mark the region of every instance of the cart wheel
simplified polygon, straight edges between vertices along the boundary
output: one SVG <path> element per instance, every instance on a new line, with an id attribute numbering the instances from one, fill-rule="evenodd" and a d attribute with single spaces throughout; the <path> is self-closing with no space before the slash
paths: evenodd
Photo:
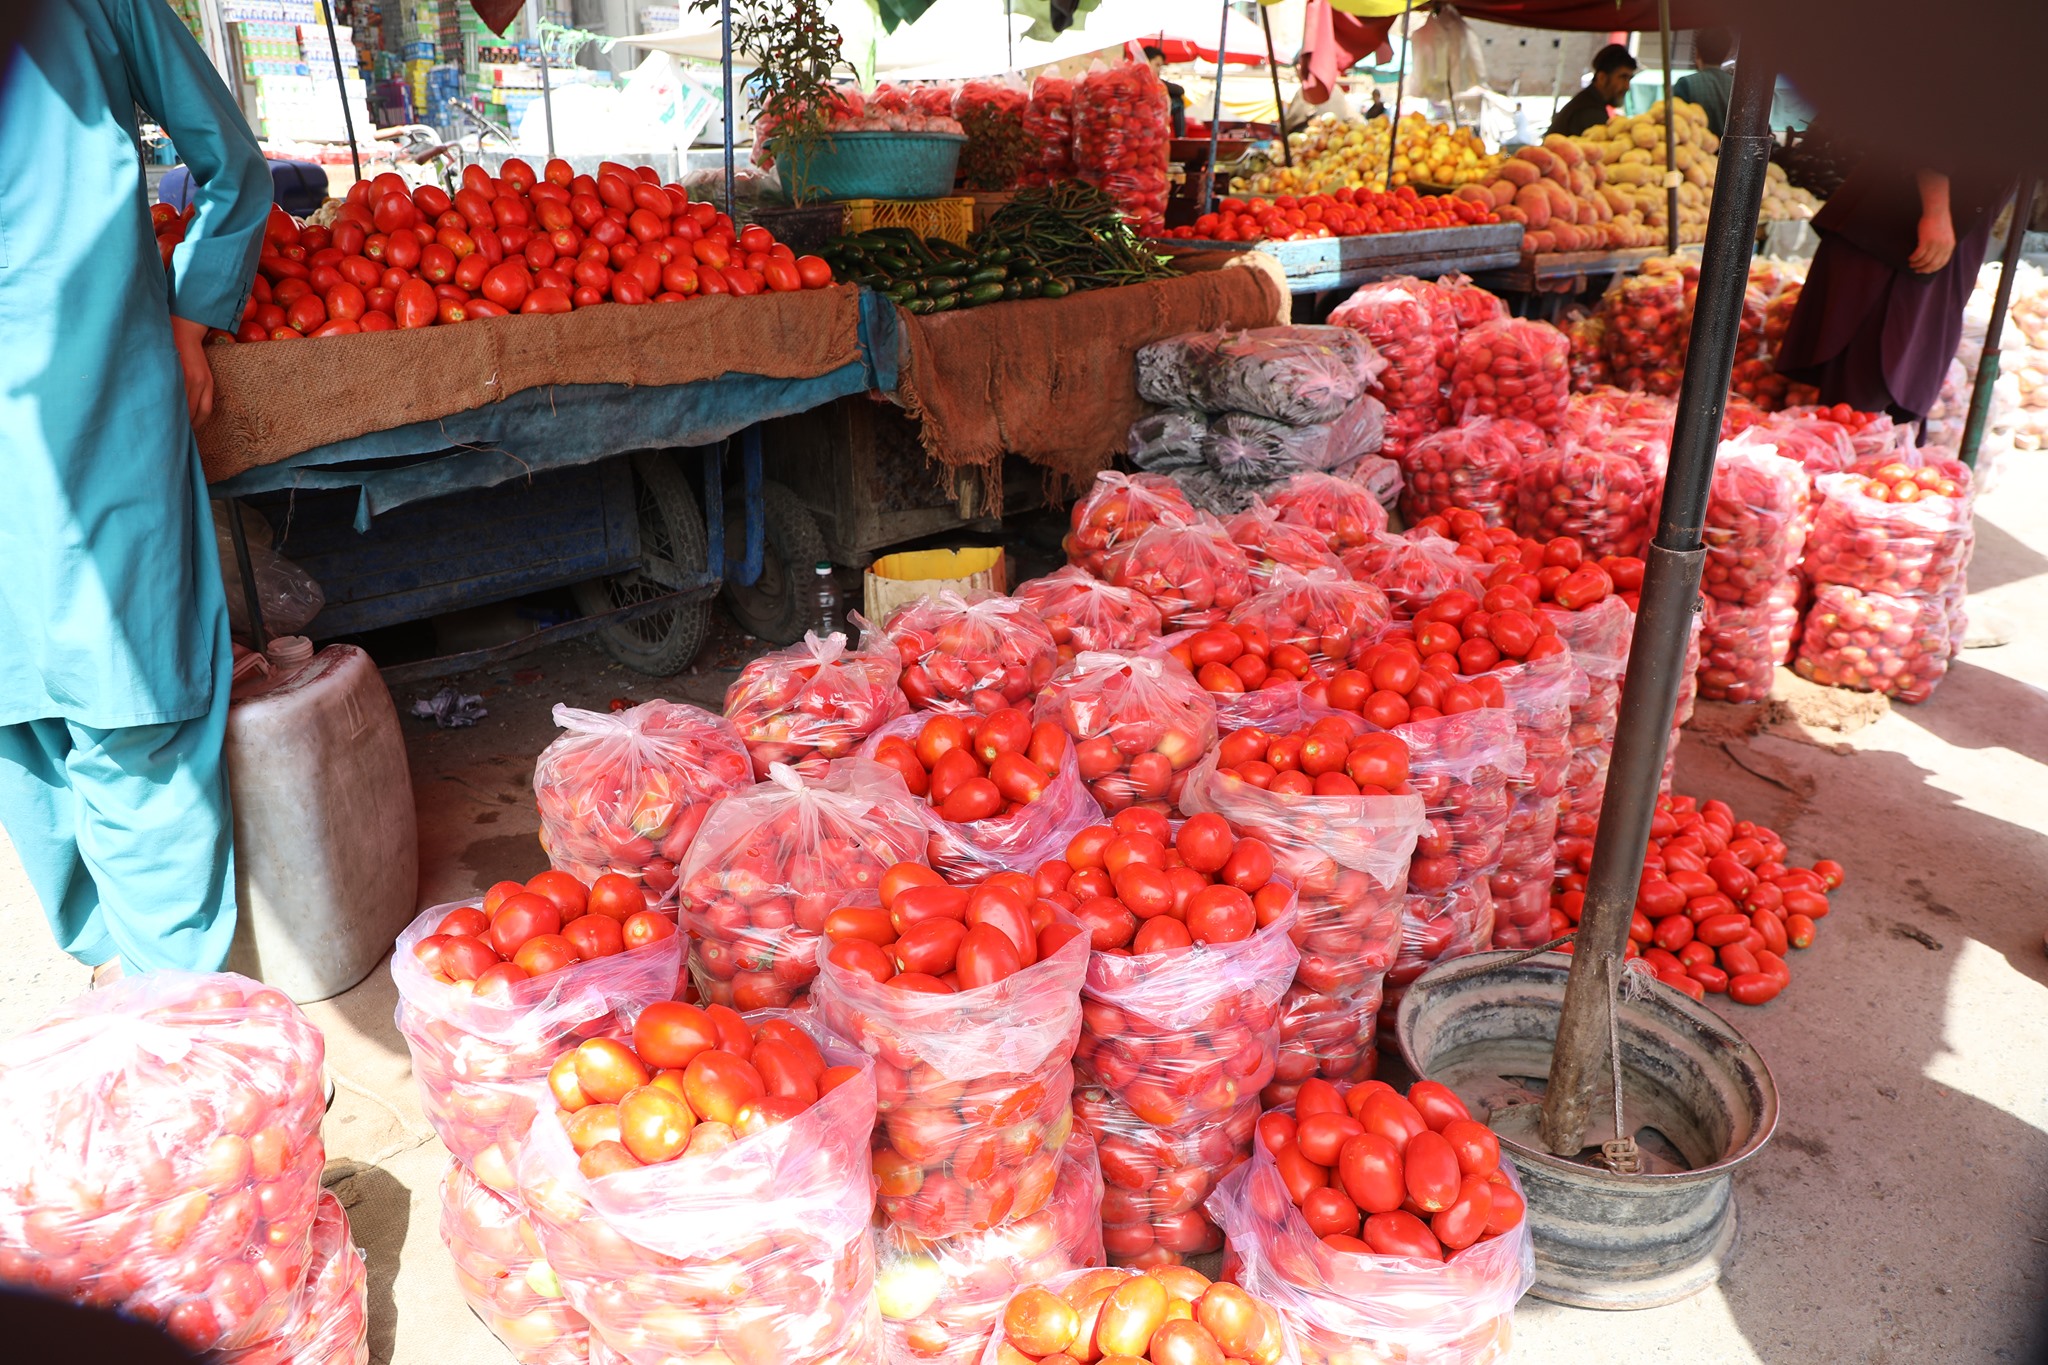
<path id="1" fill-rule="evenodd" d="M 752 587 L 741 587 L 728 577 L 724 590 L 727 605 L 738 624 L 751 635 L 783 646 L 800 640 L 811 625 L 808 588 L 815 564 L 828 558 L 822 537 L 810 512 L 788 487 L 766 480 L 762 485 L 765 525 L 762 571 Z M 725 525 L 729 557 L 737 557 L 744 547 L 744 508 L 739 502 L 728 501 Z"/>
<path id="2" fill-rule="evenodd" d="M 642 559 L 660 567 L 662 577 L 673 579 L 704 572 L 706 564 L 706 531 L 698 503 L 685 476 L 667 452 L 643 451 L 631 455 Z M 597 638 L 612 659 L 651 676 L 670 676 L 686 668 L 701 647 L 708 629 L 709 603 L 702 601 L 671 607 L 648 616 L 599 628 Z M 657 597 L 672 590 L 639 568 L 621 574 L 577 584 L 573 590 L 579 608 L 587 614 L 603 613 Z"/>

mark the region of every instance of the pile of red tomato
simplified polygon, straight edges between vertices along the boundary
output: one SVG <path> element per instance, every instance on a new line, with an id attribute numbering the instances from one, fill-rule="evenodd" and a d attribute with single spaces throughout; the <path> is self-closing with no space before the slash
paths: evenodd
<path id="1" fill-rule="evenodd" d="M 912 795 L 925 798 L 946 822 L 964 823 L 1008 817 L 1039 800 L 1066 760 L 1072 745 L 1066 731 L 1048 720 L 1034 725 L 1027 712 L 1011 707 L 983 715 L 970 724 L 965 718 L 941 712 L 925 720 L 914 741 L 903 736 L 885 735 L 874 748 L 873 759 L 901 773 Z"/>
<path id="2" fill-rule="evenodd" d="M 839 908 L 826 917 L 823 931 L 829 963 L 899 991 L 943 994 L 970 991 L 1000 983 L 1056 951 L 1083 930 L 1057 921 L 1032 878 L 1013 872 L 1000 873 L 972 888 L 953 885 L 921 863 L 900 863 L 886 870 L 881 881 L 879 908 Z"/>
<path id="3" fill-rule="evenodd" d="M 1328 193 L 1282 195 L 1273 199 L 1224 197 L 1214 212 L 1202 214 L 1192 225 L 1169 229 L 1160 235 L 1166 238 L 1234 242 L 1283 241 L 1421 230 L 1499 222 L 1497 215 L 1474 202 L 1449 195 L 1418 194 L 1411 186 L 1402 186 L 1390 192 L 1347 187 Z"/>
<path id="4" fill-rule="evenodd" d="M 910 603 L 891 614 L 884 628 L 902 663 L 901 687 L 912 706 L 922 709 L 987 714 L 1000 708 L 1024 705 L 1052 678 L 1059 650 L 1047 627 L 1019 600 L 979 590 L 964 598 L 951 592 Z"/>
<path id="5" fill-rule="evenodd" d="M 518 983 L 659 941 L 676 933 L 675 921 L 648 909 L 643 889 L 624 876 L 607 873 L 588 888 L 567 873 L 553 870 L 538 874 L 527 883 L 499 882 L 488 890 L 479 905 L 459 907 L 446 913 L 430 935 L 414 946 L 414 955 L 433 979 L 484 998 L 509 1003 Z"/>
<path id="6" fill-rule="evenodd" d="M 1229 1360 L 1251 1365 L 1280 1365 L 1291 1356 L 1286 1332 L 1274 1308 L 1228 1283 L 1215 1283 L 1185 1266 L 1160 1266 L 1137 1272 L 1097 1269 L 1019 1291 L 1006 1305 L 989 1359 L 997 1365 L 1064 1365 L 1068 1361 L 1149 1361 L 1156 1365 L 1218 1365 Z"/>

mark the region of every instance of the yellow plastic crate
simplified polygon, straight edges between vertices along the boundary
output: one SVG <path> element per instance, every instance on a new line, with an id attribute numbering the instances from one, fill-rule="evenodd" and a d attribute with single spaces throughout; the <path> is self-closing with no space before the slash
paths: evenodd
<path id="1" fill-rule="evenodd" d="M 856 233 L 882 227 L 906 228 L 928 238 L 941 238 L 964 245 L 975 228 L 975 199 L 971 196 L 955 196 L 940 199 L 916 200 L 854 199 L 842 201 L 845 212 L 845 232 Z"/>

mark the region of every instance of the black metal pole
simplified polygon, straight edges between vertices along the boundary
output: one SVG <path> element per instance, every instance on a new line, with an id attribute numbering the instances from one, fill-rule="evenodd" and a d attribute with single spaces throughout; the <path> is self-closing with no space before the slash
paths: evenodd
<path id="1" fill-rule="evenodd" d="M 2021 178 L 2014 204 L 1996 292 L 1976 372 L 1959 457 L 1967 466 L 1975 467 L 2001 365 L 1999 351 L 2013 283 L 2038 182 L 2034 176 Z"/>
<path id="2" fill-rule="evenodd" d="M 1390 192 L 1393 188 L 1394 163 L 1397 152 L 1405 88 L 1406 65 L 1409 53 L 1409 29 L 1413 0 L 1405 0 L 1402 16 L 1402 52 L 1397 68 L 1396 100 L 1390 123 L 1386 169 L 1383 177 L 1382 190 Z"/>
<path id="3" fill-rule="evenodd" d="M 1286 111 L 1278 76 L 1276 51 L 1270 25 L 1269 9 L 1263 2 L 1259 8 L 1268 59 L 1271 83 L 1276 102 L 1276 113 L 1279 130 L 1279 139 L 1284 165 L 1292 167 L 1291 150 L 1288 141 L 1289 131 L 1286 116 Z"/>
<path id="4" fill-rule="evenodd" d="M 725 196 L 724 210 L 731 218 L 737 219 L 736 197 L 733 61 L 731 0 L 720 0 L 721 30 L 721 64 L 723 88 L 723 141 Z"/>
<path id="5" fill-rule="evenodd" d="M 1230 11 L 1230 0 L 1223 0 L 1218 45 L 1216 55 L 1216 74 L 1209 133 L 1208 172 L 1208 191 L 1205 201 L 1205 212 L 1214 213 L 1218 198 L 1216 184 L 1216 168 L 1220 139 L 1220 124 L 1223 105 L 1222 77 Z"/>
<path id="6" fill-rule="evenodd" d="M 260 653 L 269 642 L 244 522 L 242 504 L 238 498 L 225 498 L 231 541 L 243 590 L 251 647 Z"/>
<path id="7" fill-rule="evenodd" d="M 1746 57 L 1738 61 L 1719 161 L 1657 535 L 1650 546 L 1619 711 L 1616 738 L 1544 1105 L 1543 1136 L 1552 1153 L 1570 1157 L 1579 1153 L 1596 1080 L 1606 1071 L 1608 982 L 1605 959 L 1624 954 L 1705 559 L 1702 534 L 1771 147 L 1767 118 L 1776 74 L 1765 59 Z"/>
<path id="8" fill-rule="evenodd" d="M 550 61 L 548 55 L 543 16 L 536 3 L 532 11 L 535 36 L 542 87 L 542 98 L 548 157 L 554 159 L 556 152 L 555 135 L 552 114 Z M 677 178 L 682 179 L 680 169 Z"/>
<path id="9" fill-rule="evenodd" d="M 1669 0 L 1659 0 L 1659 11 L 1663 100 L 1664 104 L 1665 182 L 1667 205 L 1667 244 L 1669 253 L 1675 255 L 1681 247 L 1679 172 L 1675 164 L 1676 116 L 1671 74 L 1672 56 L 1672 35 Z"/>
<path id="10" fill-rule="evenodd" d="M 332 11 L 334 0 L 324 0 L 320 7 L 330 45 L 330 50 L 335 69 L 338 91 L 344 117 L 344 123 L 348 138 L 355 177 L 359 182 L 362 178 L 361 160 L 347 98 L 346 81 L 340 58 L 337 31 Z"/>

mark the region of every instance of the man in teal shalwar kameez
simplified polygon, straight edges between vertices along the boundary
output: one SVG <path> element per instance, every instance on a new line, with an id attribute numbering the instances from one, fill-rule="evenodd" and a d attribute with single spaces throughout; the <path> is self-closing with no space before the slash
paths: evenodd
<path id="1" fill-rule="evenodd" d="M 193 428 L 211 410 L 212 384 L 201 344 L 207 328 L 235 329 L 241 318 L 271 197 L 271 180 L 255 141 L 213 68 L 165 0 L 35 0 L 18 50 L 0 56 L 0 818 L 63 949 L 85 963 L 215 970 L 224 962 L 236 920 L 230 820 L 221 752 L 232 667 L 225 602 Z M 137 105 L 167 130 L 195 182 L 198 211 L 166 277 L 152 236 L 136 135 Z"/>

